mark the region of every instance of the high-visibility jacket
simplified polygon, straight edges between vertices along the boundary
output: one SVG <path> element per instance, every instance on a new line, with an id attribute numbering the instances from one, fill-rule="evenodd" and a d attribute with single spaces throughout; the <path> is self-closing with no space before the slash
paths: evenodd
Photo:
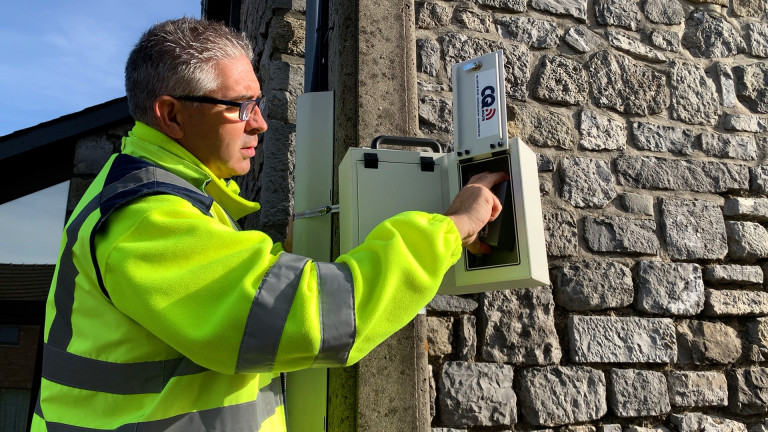
<path id="1" fill-rule="evenodd" d="M 434 295 L 445 272 L 459 258 L 461 238 L 455 226 L 446 216 L 416 212 L 402 213 L 378 225 L 361 245 L 332 263 L 320 263 L 286 252 L 261 231 L 240 231 L 234 221 L 260 207 L 240 197 L 236 183 L 219 179 L 182 147 L 153 128 L 138 122 L 123 143 L 122 152 L 112 157 L 89 188 L 65 227 L 60 255 L 47 304 L 41 390 L 31 430 L 87 432 L 98 430 L 143 431 L 285 431 L 285 423 L 280 373 L 304 368 L 351 365 L 414 317 Z"/>

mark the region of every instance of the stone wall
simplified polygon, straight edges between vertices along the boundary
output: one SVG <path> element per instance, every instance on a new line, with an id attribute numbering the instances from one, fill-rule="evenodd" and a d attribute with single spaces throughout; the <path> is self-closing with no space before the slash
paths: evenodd
<path id="1" fill-rule="evenodd" d="M 433 375 L 433 431 L 703 431 L 768 431 L 768 301 L 764 273 L 768 259 L 768 61 L 768 12 L 765 0 L 496 0 L 417 1 L 416 13 L 421 133 L 449 144 L 452 138 L 450 65 L 494 50 L 504 49 L 509 133 L 523 138 L 537 153 L 552 286 L 457 297 L 438 297 L 429 305 L 429 352 Z"/>

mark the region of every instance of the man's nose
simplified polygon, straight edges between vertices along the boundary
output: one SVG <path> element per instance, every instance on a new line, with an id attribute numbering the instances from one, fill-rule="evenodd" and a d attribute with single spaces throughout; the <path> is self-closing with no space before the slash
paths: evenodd
<path id="1" fill-rule="evenodd" d="M 246 121 L 246 131 L 252 133 L 256 134 L 265 132 L 268 128 L 268 126 L 262 112 L 258 107 L 254 107 L 252 112 Z"/>

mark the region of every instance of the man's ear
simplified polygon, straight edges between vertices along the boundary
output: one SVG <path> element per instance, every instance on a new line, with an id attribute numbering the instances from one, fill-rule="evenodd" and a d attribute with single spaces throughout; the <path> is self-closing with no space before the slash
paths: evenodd
<path id="1" fill-rule="evenodd" d="M 167 95 L 163 95 L 156 99 L 153 105 L 155 116 L 159 130 L 168 136 L 174 139 L 180 139 L 184 134 L 184 130 L 182 121 L 179 115 L 182 108 L 180 101 Z"/>

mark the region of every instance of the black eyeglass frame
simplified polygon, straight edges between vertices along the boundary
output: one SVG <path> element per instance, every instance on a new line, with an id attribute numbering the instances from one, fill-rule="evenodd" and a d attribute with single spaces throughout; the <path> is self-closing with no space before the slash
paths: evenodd
<path id="1" fill-rule="evenodd" d="M 266 101 L 266 97 L 264 96 L 251 100 L 239 102 L 224 100 L 206 96 L 181 95 L 183 96 L 170 96 L 175 99 L 192 102 L 215 104 L 235 107 L 239 108 L 238 118 L 242 121 L 247 121 L 254 107 L 258 107 L 262 114 L 265 107 Z"/>

